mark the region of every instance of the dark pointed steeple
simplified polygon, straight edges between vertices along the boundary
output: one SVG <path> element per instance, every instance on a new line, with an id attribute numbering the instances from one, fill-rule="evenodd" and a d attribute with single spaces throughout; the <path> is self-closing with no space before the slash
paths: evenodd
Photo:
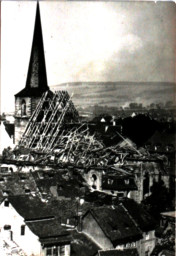
<path id="1" fill-rule="evenodd" d="M 48 84 L 47 83 L 47 79 L 45 61 L 44 50 L 42 32 L 41 21 L 40 16 L 39 3 L 37 2 L 36 16 L 35 23 L 33 40 L 32 45 L 31 53 L 28 71 L 26 83 L 26 85 L 24 89 L 15 95 L 15 96 L 28 97 L 32 96 L 36 97 L 41 96 L 43 92 L 49 90 Z"/>

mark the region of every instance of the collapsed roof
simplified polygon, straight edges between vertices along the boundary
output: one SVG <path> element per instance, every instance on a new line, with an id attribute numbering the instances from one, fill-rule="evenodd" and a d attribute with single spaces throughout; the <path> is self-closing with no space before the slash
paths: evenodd
<path id="1" fill-rule="evenodd" d="M 79 114 L 75 108 L 67 91 L 59 91 L 54 93 L 50 91 L 46 91 L 42 96 L 38 104 L 29 121 L 25 131 L 18 145 L 28 148 L 34 148 L 43 152 L 47 152 L 53 148 L 57 142 L 58 136 L 61 131 L 61 128 L 65 122 L 74 122 L 78 121 Z"/>

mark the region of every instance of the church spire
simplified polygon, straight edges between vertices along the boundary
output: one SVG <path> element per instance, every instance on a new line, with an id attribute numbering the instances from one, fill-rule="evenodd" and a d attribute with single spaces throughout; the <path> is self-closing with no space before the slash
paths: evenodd
<path id="1" fill-rule="evenodd" d="M 26 84 L 26 87 L 37 87 L 41 89 L 41 86 L 44 90 L 44 88 L 48 87 L 47 83 L 46 68 L 45 63 L 44 50 L 42 32 L 41 21 L 40 16 L 39 3 L 37 2 L 36 18 L 35 22 L 34 35 L 33 39 L 32 48 L 29 66 Z"/>
<path id="2" fill-rule="evenodd" d="M 40 16 L 39 3 L 37 2 L 36 14 L 34 32 L 32 46 L 30 59 L 25 88 L 17 94 L 14 96 L 21 96 L 25 97 L 32 96 L 41 96 L 41 94 L 49 89 L 47 82 L 46 68 L 45 61 L 44 50 L 42 32 L 41 20 Z"/>

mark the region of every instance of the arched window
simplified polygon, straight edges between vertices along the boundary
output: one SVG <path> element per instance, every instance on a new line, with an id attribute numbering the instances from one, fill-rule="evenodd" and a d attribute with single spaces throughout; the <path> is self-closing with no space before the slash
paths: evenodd
<path id="1" fill-rule="evenodd" d="M 97 189 L 97 177 L 94 173 L 91 177 L 92 183 L 92 187 L 93 189 Z"/>
<path id="2" fill-rule="evenodd" d="M 10 166 L 9 170 L 12 174 L 13 172 L 13 168 L 11 167 Z"/>
<path id="3" fill-rule="evenodd" d="M 21 114 L 22 116 L 26 115 L 26 102 L 23 98 L 21 105 Z"/>

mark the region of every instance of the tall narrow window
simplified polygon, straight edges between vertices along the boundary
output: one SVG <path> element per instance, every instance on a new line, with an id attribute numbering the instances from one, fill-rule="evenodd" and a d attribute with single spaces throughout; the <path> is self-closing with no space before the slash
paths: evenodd
<path id="1" fill-rule="evenodd" d="M 26 115 L 26 102 L 23 98 L 21 105 L 21 114 L 22 116 Z"/>
<path id="2" fill-rule="evenodd" d="M 61 245 L 63 246 L 60 246 L 60 256 L 65 256 L 65 245 Z"/>
<path id="3" fill-rule="evenodd" d="M 4 201 L 4 206 L 7 207 L 9 207 L 9 201 L 7 200 Z"/>
<path id="4" fill-rule="evenodd" d="M 52 256 L 52 247 L 47 247 L 46 250 L 46 256 Z"/>
<path id="5" fill-rule="evenodd" d="M 25 225 L 21 225 L 21 236 L 24 236 L 25 234 Z"/>
<path id="6" fill-rule="evenodd" d="M 58 251 L 58 247 L 56 246 L 54 246 L 53 249 L 53 254 L 51 255 L 56 256 L 60 255 Z"/>
<path id="7" fill-rule="evenodd" d="M 13 233 L 14 232 L 10 231 L 10 238 L 12 242 L 13 240 Z"/>

